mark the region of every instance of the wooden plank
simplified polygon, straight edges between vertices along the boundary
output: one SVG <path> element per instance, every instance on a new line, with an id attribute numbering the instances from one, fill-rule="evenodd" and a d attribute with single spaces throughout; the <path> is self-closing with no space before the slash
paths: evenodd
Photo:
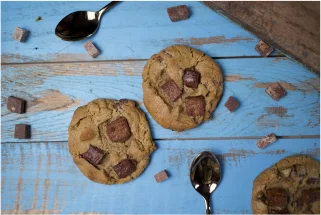
<path id="1" fill-rule="evenodd" d="M 172 44 L 186 44 L 200 49 L 213 57 L 248 56 L 260 56 L 254 49 L 257 42 L 257 38 L 230 21 L 217 14 L 213 14 L 206 6 L 198 2 L 122 2 L 104 15 L 98 33 L 89 39 L 94 42 L 102 52 L 94 61 L 109 60 L 134 59 L 147 59 L 153 54 Z M 1 57 L 3 63 L 82 61 L 93 61 L 82 46 L 87 40 L 75 42 L 62 41 L 54 35 L 54 30 L 59 21 L 65 16 L 72 12 L 80 10 L 97 10 L 104 6 L 107 2 L 2 2 L 1 19 L 2 28 L 1 35 L 2 52 Z M 188 20 L 172 23 L 167 14 L 166 8 L 186 3 L 191 12 L 191 16 Z M 16 25 L 31 31 L 29 38 L 25 43 L 19 43 L 11 38 Z M 39 22 L 34 21 L 39 16 L 43 17 Z"/>
<path id="2" fill-rule="evenodd" d="M 231 20 L 237 23 L 280 51 L 306 66 L 315 72 L 320 73 L 320 1 L 312 2 L 247 2 L 216 2 L 203 2 L 209 7 L 222 14 Z"/>
<path id="3" fill-rule="evenodd" d="M 110 186 L 93 183 L 83 176 L 72 161 L 66 142 L 58 143 L 43 143 L 21 144 L 14 143 L 2 144 L 1 156 L 2 162 L 1 168 L 2 194 L 1 204 L 3 213 L 23 214 L 28 213 L 36 214 L 41 213 L 61 213 L 65 214 L 78 213 L 129 213 L 133 214 L 140 213 L 148 214 L 152 213 L 181 214 L 204 213 L 204 203 L 202 198 L 192 187 L 189 180 L 189 166 L 196 155 L 201 151 L 210 150 L 217 154 L 222 167 L 222 182 L 212 196 L 213 213 L 231 213 L 236 214 L 251 213 L 250 203 L 253 180 L 259 173 L 284 157 L 296 154 L 306 154 L 319 160 L 320 154 L 320 139 L 281 139 L 264 150 L 260 150 L 255 146 L 256 139 L 252 140 L 180 141 L 156 141 L 157 149 L 152 155 L 151 163 L 140 177 L 133 181 L 122 185 L 116 185 Z M 165 168 L 170 174 L 170 179 L 161 183 L 156 183 L 153 176 Z"/>
<path id="4" fill-rule="evenodd" d="M 285 58 L 267 59 L 229 59 L 217 61 L 224 72 L 225 80 L 223 97 L 214 114 L 212 120 L 194 129 L 178 133 L 161 127 L 147 114 L 153 135 L 155 139 L 172 138 L 200 138 L 223 137 L 259 136 L 264 136 L 272 132 L 279 136 L 298 135 L 319 135 L 320 130 L 319 115 L 319 90 L 320 86 L 319 79 L 316 74 L 309 73 L 301 66 Z M 107 98 L 118 99 L 125 98 L 135 100 L 143 110 L 147 113 L 142 101 L 143 95 L 141 74 L 145 61 L 122 61 L 118 62 L 86 63 L 51 64 L 13 65 L 2 66 L 2 128 L 2 142 L 8 142 L 27 141 L 13 139 L 14 125 L 20 123 L 32 124 L 32 141 L 67 141 L 67 128 L 70 122 L 73 112 L 77 107 L 97 98 Z M 27 113 L 22 115 L 9 112 L 6 107 L 6 99 L 10 94 L 28 100 Z M 287 96 L 277 102 L 273 100 L 264 92 L 269 83 L 279 81 L 287 89 Z M 231 94 L 241 101 L 241 105 L 236 112 L 230 113 L 223 105 Z"/>

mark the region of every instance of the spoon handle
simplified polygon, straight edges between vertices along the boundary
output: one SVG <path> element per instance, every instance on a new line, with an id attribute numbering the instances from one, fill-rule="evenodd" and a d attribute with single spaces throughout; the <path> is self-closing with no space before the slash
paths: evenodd
<path id="1" fill-rule="evenodd" d="M 206 214 L 211 214 L 210 200 L 210 196 L 206 196 L 208 197 L 204 197 L 206 209 Z"/>
<path id="2" fill-rule="evenodd" d="M 99 15 L 100 16 L 105 12 L 108 10 L 113 6 L 120 2 L 121 1 L 112 1 L 104 7 L 102 8 L 98 11 Z"/>

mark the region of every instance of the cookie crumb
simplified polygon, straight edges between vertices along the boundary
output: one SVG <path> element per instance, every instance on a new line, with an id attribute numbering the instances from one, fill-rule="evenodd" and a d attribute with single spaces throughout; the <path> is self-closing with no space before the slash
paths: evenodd
<path id="1" fill-rule="evenodd" d="M 168 175 L 166 171 L 167 170 L 164 170 L 160 172 L 155 175 L 154 177 L 157 183 L 161 182 L 167 179 L 168 179 Z"/>
<path id="2" fill-rule="evenodd" d="M 256 145 L 261 149 L 265 148 L 266 147 L 271 144 L 277 140 L 275 135 L 272 133 L 263 138 L 258 141 L 257 141 Z"/>

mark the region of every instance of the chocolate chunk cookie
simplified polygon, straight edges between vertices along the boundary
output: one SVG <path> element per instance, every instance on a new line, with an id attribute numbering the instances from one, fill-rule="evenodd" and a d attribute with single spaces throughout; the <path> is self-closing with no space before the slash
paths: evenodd
<path id="1" fill-rule="evenodd" d="M 178 131 L 194 128 L 203 122 L 211 118 L 211 114 L 216 107 L 222 95 L 223 89 L 223 80 L 221 71 L 217 64 L 208 56 L 201 52 L 187 46 L 177 45 L 173 45 L 152 56 L 147 62 L 144 68 L 143 75 L 143 80 L 144 104 L 148 111 L 157 122 L 163 127 Z"/>
<path id="2" fill-rule="evenodd" d="M 116 184 L 128 182 L 140 175 L 147 166 L 149 162 L 149 156 L 156 148 L 153 142 L 147 121 L 143 112 L 136 107 L 134 101 L 126 100 L 112 100 L 98 99 L 76 109 L 69 127 L 69 151 L 72 156 L 74 161 L 84 175 L 93 181 L 105 184 Z"/>
<path id="3" fill-rule="evenodd" d="M 291 156 L 283 159 L 261 173 L 255 180 L 253 184 L 252 197 L 252 212 L 256 214 L 304 214 L 320 214 L 320 166 L 319 162 L 309 157 L 301 155 Z"/>

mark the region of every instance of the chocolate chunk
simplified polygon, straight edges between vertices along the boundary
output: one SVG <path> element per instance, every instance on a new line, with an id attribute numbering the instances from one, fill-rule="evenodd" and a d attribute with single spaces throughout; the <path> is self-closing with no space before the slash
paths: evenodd
<path id="1" fill-rule="evenodd" d="M 231 112 L 235 111 L 235 110 L 239 105 L 239 103 L 234 97 L 230 96 L 224 106 Z"/>
<path id="2" fill-rule="evenodd" d="M 84 47 L 87 51 L 90 56 L 94 58 L 100 54 L 100 52 L 96 47 L 94 44 L 89 41 L 87 41 L 84 45 Z"/>
<path id="3" fill-rule="evenodd" d="M 26 39 L 29 34 L 29 31 L 22 28 L 16 27 L 13 35 L 12 38 L 20 42 L 25 42 Z"/>
<path id="4" fill-rule="evenodd" d="M 119 117 L 119 118 L 110 123 L 108 123 L 106 124 L 107 130 L 107 134 L 110 140 L 114 142 L 124 142 L 131 136 L 131 132 L 127 119 L 124 117 Z"/>
<path id="5" fill-rule="evenodd" d="M 271 97 L 273 99 L 276 101 L 277 101 L 286 95 L 286 92 L 282 86 L 278 83 L 273 83 L 268 87 L 267 86 L 266 91 Z"/>
<path id="6" fill-rule="evenodd" d="M 284 208 L 286 205 L 287 207 L 288 199 L 288 198 L 286 190 L 282 188 L 270 188 L 266 190 L 267 201 L 267 205 L 273 207 L 279 207 Z"/>
<path id="7" fill-rule="evenodd" d="M 312 189 L 304 190 L 302 191 L 301 196 L 304 202 L 305 201 L 309 203 L 312 203 L 316 201 L 320 200 L 320 188 L 315 188 L 317 189 Z"/>
<path id="8" fill-rule="evenodd" d="M 168 81 L 160 87 L 162 88 L 162 89 L 170 99 L 170 100 L 174 102 L 175 101 L 179 98 L 182 93 L 181 89 L 179 88 L 173 80 L 170 80 Z"/>
<path id="9" fill-rule="evenodd" d="M 92 130 L 93 129 L 87 128 L 83 130 L 80 136 L 80 140 L 82 141 L 86 141 L 92 139 L 95 135 L 94 131 Z"/>
<path id="10" fill-rule="evenodd" d="M 168 176 L 165 170 L 164 170 L 160 172 L 155 175 L 154 177 L 157 183 L 158 183 L 167 179 L 168 179 Z"/>
<path id="11" fill-rule="evenodd" d="M 200 80 L 200 73 L 196 71 L 188 69 L 186 69 L 183 77 L 184 85 L 188 86 L 186 87 L 194 88 L 194 89 L 198 87 Z"/>
<path id="12" fill-rule="evenodd" d="M 203 96 L 196 96 L 192 97 L 187 97 L 185 101 L 186 110 L 186 114 L 189 116 L 203 116 L 205 113 L 205 100 Z"/>
<path id="13" fill-rule="evenodd" d="M 274 50 L 273 47 L 270 46 L 261 40 L 260 40 L 258 44 L 256 45 L 255 50 L 259 53 L 261 54 L 259 55 L 266 57 L 271 54 L 272 51 Z"/>
<path id="14" fill-rule="evenodd" d="M 12 96 L 9 96 L 7 102 L 7 109 L 12 112 L 21 114 L 24 113 L 25 113 L 26 101 L 22 99 Z"/>
<path id="15" fill-rule="evenodd" d="M 179 5 L 181 6 L 170 7 L 172 8 L 167 8 L 168 15 L 171 21 L 174 22 L 175 22 L 188 19 L 189 17 L 189 11 L 187 6 L 185 5 Z"/>
<path id="16" fill-rule="evenodd" d="M 266 147 L 276 141 L 276 136 L 272 133 L 270 134 L 265 137 L 264 137 L 258 141 L 257 141 L 256 145 L 261 149 Z"/>
<path id="17" fill-rule="evenodd" d="M 311 177 L 312 178 L 308 178 L 306 181 L 306 184 L 310 185 L 311 184 L 319 184 L 320 183 L 320 179 L 319 178 L 315 178 Z"/>
<path id="18" fill-rule="evenodd" d="M 95 146 L 91 145 L 90 144 L 89 150 L 79 156 L 83 158 L 93 165 L 96 166 L 100 163 L 104 156 L 104 151 Z"/>
<path id="19" fill-rule="evenodd" d="M 289 211 L 287 207 L 285 208 L 270 208 L 269 210 L 269 214 L 289 214 Z"/>
<path id="20" fill-rule="evenodd" d="M 31 135 L 30 132 L 31 134 L 31 127 L 30 125 L 22 124 L 16 124 L 15 127 L 14 138 L 21 139 L 29 139 Z"/>
<path id="21" fill-rule="evenodd" d="M 113 168 L 116 173 L 117 174 L 119 178 L 123 178 L 128 176 L 136 170 L 136 167 L 132 160 L 128 159 L 125 159 L 120 162 L 115 166 Z"/>

